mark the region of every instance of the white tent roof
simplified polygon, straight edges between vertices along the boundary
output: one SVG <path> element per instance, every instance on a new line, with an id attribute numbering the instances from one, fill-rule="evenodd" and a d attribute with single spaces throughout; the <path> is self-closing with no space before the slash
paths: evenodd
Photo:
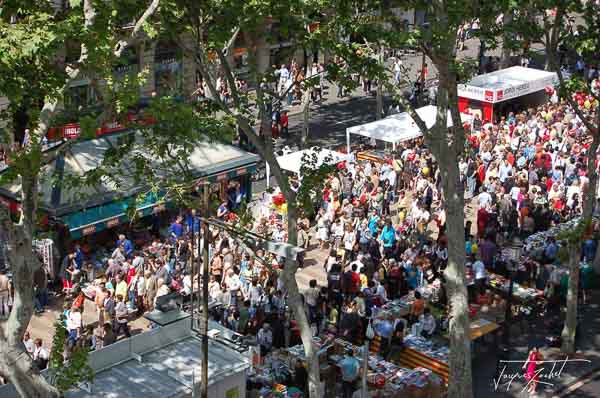
<path id="1" fill-rule="evenodd" d="M 312 148 L 290 153 L 278 157 L 277 160 L 281 168 L 292 173 L 299 174 L 305 157 L 307 163 L 316 160 L 315 169 L 324 164 L 336 164 L 347 159 L 347 154 L 316 147 Z"/>
<path id="2" fill-rule="evenodd" d="M 542 90 L 548 86 L 552 86 L 557 83 L 557 73 L 518 66 L 512 67 L 477 76 L 472 79 L 466 84 L 458 85 L 458 93 L 459 97 L 482 101 L 492 103 L 500 102 L 533 93 Z"/>
<path id="3" fill-rule="evenodd" d="M 351 127 L 347 129 L 347 134 L 352 134 L 359 135 L 387 142 L 394 143 L 402 142 L 422 136 L 422 132 L 408 113 L 404 112 L 390 116 L 381 120 L 357 126 Z M 436 120 L 437 106 L 429 105 L 416 110 L 417 113 L 425 123 L 428 129 L 433 127 Z M 448 117 L 447 126 L 451 128 L 452 122 L 449 110 Z M 470 116 L 461 114 L 462 121 L 468 120 Z"/>

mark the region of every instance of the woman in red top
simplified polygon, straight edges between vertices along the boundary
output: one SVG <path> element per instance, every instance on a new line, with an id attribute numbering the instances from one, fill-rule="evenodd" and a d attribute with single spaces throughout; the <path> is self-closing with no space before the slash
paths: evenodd
<path id="1" fill-rule="evenodd" d="M 136 270 L 135 267 L 132 266 L 128 269 L 127 274 L 126 281 L 129 286 L 131 283 L 131 281 L 136 274 Z"/>
<path id="2" fill-rule="evenodd" d="M 480 163 L 478 167 L 477 174 L 478 172 L 478 187 L 482 186 L 485 181 L 486 173 L 486 168 L 484 164 L 482 163 Z"/>
<path id="3" fill-rule="evenodd" d="M 552 170 L 552 158 L 550 154 L 546 153 L 544 153 L 544 168 L 549 171 L 550 170 Z"/>
<path id="4" fill-rule="evenodd" d="M 526 371 L 525 377 L 528 382 L 527 391 L 532 396 L 536 396 L 536 390 L 539 379 L 536 369 L 539 363 L 543 361 L 543 357 L 538 350 L 536 346 L 534 346 L 529 353 L 527 360 L 524 364 L 522 368 L 527 370 Z"/>
<path id="5" fill-rule="evenodd" d="M 506 158 L 508 162 L 511 166 L 514 166 L 515 160 L 515 158 L 512 152 L 510 151 L 508 151 L 506 155 Z"/>
<path id="6" fill-rule="evenodd" d="M 477 233 L 479 238 L 483 237 L 488 220 L 489 216 L 488 213 L 484 207 L 483 207 L 478 210 L 477 215 Z"/>
<path id="7" fill-rule="evenodd" d="M 288 135 L 288 131 L 289 121 L 288 111 L 283 111 L 280 118 L 281 132 L 281 136 L 284 137 Z"/>

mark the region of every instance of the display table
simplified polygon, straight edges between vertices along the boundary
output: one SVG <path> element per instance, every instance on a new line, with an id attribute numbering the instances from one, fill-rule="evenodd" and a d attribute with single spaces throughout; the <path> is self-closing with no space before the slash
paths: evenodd
<path id="1" fill-rule="evenodd" d="M 410 293 L 398 299 L 392 300 L 386 303 L 378 310 L 374 316 L 374 319 L 381 319 L 386 316 L 390 316 L 394 319 L 400 318 L 404 318 L 410 314 L 411 307 L 414 302 L 414 292 L 410 292 Z M 436 302 L 439 298 L 441 287 L 440 281 L 437 280 L 429 284 L 426 284 L 416 289 L 418 290 L 424 300 L 431 304 L 431 303 Z"/>
<path id="2" fill-rule="evenodd" d="M 513 290 L 512 295 L 513 299 L 521 300 L 523 302 L 535 300 L 543 298 L 543 291 L 532 288 L 527 288 L 513 281 Z M 492 273 L 489 273 L 487 285 L 488 287 L 505 295 L 508 295 L 510 284 L 510 280 L 500 275 Z"/>
<path id="3" fill-rule="evenodd" d="M 400 356 L 400 365 L 409 369 L 422 368 L 428 369 L 440 377 L 446 385 L 448 384 L 449 372 L 448 364 L 439 360 L 434 359 L 414 349 L 406 347 Z"/>
<path id="4" fill-rule="evenodd" d="M 435 398 L 443 396 L 442 392 L 445 381 L 430 369 L 422 366 L 416 366 L 410 368 L 386 361 L 381 357 L 370 352 L 367 359 L 368 363 L 367 381 L 370 397 L 400 398 L 413 397 L 430 397 Z M 318 350 L 319 362 L 328 364 L 338 375 L 335 379 L 339 381 L 339 363 L 344 357 L 347 350 L 352 350 L 362 366 L 363 360 L 363 347 L 358 347 L 345 340 L 331 336 L 313 338 Z M 301 345 L 284 350 L 290 357 L 288 366 L 292 369 L 291 363 L 294 358 L 304 359 L 304 351 Z M 330 396 L 339 396 L 339 394 Z"/>
<path id="5" fill-rule="evenodd" d="M 500 328 L 500 325 L 493 322 L 488 321 L 484 319 L 477 319 L 470 322 L 470 340 L 472 341 L 494 332 Z"/>

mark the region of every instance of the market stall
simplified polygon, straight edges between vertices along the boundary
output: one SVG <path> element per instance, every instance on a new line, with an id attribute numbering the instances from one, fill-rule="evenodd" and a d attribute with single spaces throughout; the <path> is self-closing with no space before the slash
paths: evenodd
<path id="1" fill-rule="evenodd" d="M 41 172 L 40 201 L 40 210 L 47 214 L 53 225 L 64 231 L 63 238 L 72 240 L 95 234 L 104 230 L 116 227 L 128 221 L 134 212 L 137 218 L 160 214 L 170 205 L 162 192 L 147 192 L 142 198 L 138 196 L 148 187 L 139 186 L 130 178 L 124 177 L 123 185 L 117 186 L 109 179 L 104 179 L 96 186 L 81 186 L 71 190 L 68 184 L 59 183 L 70 178 L 77 178 L 98 167 L 102 162 L 106 151 L 117 145 L 117 141 L 130 134 L 135 134 L 135 139 L 140 140 L 142 135 L 134 132 L 125 132 L 77 142 L 65 150 L 58 150 L 49 163 L 44 166 Z M 198 182 L 208 181 L 211 185 L 211 191 L 222 198 L 226 196 L 227 184 L 232 180 L 236 180 L 247 197 L 251 196 L 250 175 L 254 170 L 260 157 L 232 146 L 216 143 L 199 143 L 190 155 L 187 165 L 194 180 Z M 13 201 L 20 201 L 21 185 L 16 181 L 0 188 L 0 196 Z M 135 212 L 130 211 L 135 206 Z"/>
<path id="2" fill-rule="evenodd" d="M 545 89 L 557 84 L 557 76 L 555 72 L 550 72 L 529 68 L 516 66 L 477 76 L 467 83 L 458 85 L 459 107 L 460 112 L 480 115 L 481 120 L 488 121 L 494 120 L 494 115 L 506 115 L 508 111 L 521 109 L 526 106 L 532 106 L 543 102 L 547 99 Z"/>
<path id="3" fill-rule="evenodd" d="M 367 383 L 370 397 L 420 397 L 425 396 L 435 398 L 443 396 L 444 386 L 442 379 L 429 369 L 417 366 L 412 370 L 387 361 L 375 354 L 370 353 L 367 358 L 368 369 L 367 374 Z M 322 369 L 322 379 L 328 377 L 325 373 L 332 373 L 333 383 L 328 383 L 331 388 L 340 380 L 338 365 L 348 350 L 352 350 L 361 364 L 363 363 L 363 347 L 358 347 L 345 340 L 329 335 L 315 337 L 313 341 L 317 348 Z M 282 350 L 274 354 L 280 370 L 282 364 L 292 370 L 296 360 L 306 361 L 303 346 L 301 345 Z M 329 396 L 340 396 L 334 391 L 329 391 Z"/>
<path id="4" fill-rule="evenodd" d="M 346 154 L 318 147 L 315 147 L 290 153 L 277 157 L 280 168 L 301 178 L 303 167 L 308 167 L 316 169 L 325 164 L 332 165 L 345 161 L 348 157 Z M 270 186 L 270 168 L 267 162 L 266 166 L 267 186 Z"/>
<path id="5" fill-rule="evenodd" d="M 421 131 L 411 116 L 406 112 L 393 115 L 383 119 L 373 122 L 351 127 L 346 129 L 347 153 L 351 153 L 350 135 L 356 135 L 366 137 L 377 141 L 381 141 L 392 144 L 394 150 L 397 144 L 417 138 L 423 135 Z M 437 106 L 429 105 L 418 109 L 417 108 L 416 112 L 426 124 L 427 128 L 431 128 L 435 125 L 437 113 Z M 471 120 L 471 116 L 465 114 L 461 114 L 461 119 L 463 122 Z M 447 126 L 452 127 L 452 122 L 450 112 L 448 110 L 448 117 Z M 363 155 L 368 157 L 368 154 Z M 362 157 L 356 156 L 360 159 Z"/>

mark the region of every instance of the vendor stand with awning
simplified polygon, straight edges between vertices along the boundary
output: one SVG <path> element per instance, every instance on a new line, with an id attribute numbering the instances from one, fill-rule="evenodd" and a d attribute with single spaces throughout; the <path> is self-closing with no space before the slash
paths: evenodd
<path id="1" fill-rule="evenodd" d="M 143 194 L 147 187 L 135 186 L 132 181 L 129 188 L 124 190 L 107 181 L 93 187 L 78 187 L 76 192 L 61 184 L 54 184 L 55 178 L 62 182 L 68 176 L 79 177 L 101 165 L 106 150 L 117 145 L 117 140 L 125 134 L 134 134 L 130 131 L 101 137 L 75 143 L 66 150 L 57 152 L 55 157 L 43 167 L 40 180 L 40 195 L 39 208 L 52 220 L 67 227 L 70 239 L 76 239 L 115 227 L 130 220 L 131 216 L 143 217 L 163 211 L 170 205 L 161 192 L 150 192 Z M 212 182 L 211 191 L 219 191 L 222 197 L 225 190 L 225 184 L 232 179 L 238 179 L 248 198 L 251 194 L 249 176 L 255 169 L 260 157 L 232 146 L 216 143 L 201 143 L 196 146 L 187 163 L 195 181 L 199 183 L 206 181 Z M 15 181 L 11 184 L 0 188 L 0 197 L 9 202 L 19 202 L 21 197 L 21 186 L 19 181 Z M 130 209 L 135 205 L 135 212 Z"/>
<path id="2" fill-rule="evenodd" d="M 408 112 L 403 113 L 396 114 L 377 121 L 361 125 L 351 127 L 346 129 L 347 151 L 351 153 L 350 134 L 357 135 L 392 144 L 392 148 L 395 150 L 397 144 L 418 138 L 424 135 Z M 418 109 L 415 111 L 425 123 L 428 129 L 435 125 L 437 114 L 437 106 L 429 105 Z M 461 119 L 463 122 L 472 120 L 469 115 L 461 114 Z M 448 113 L 447 126 L 452 127 L 452 119 L 449 110 Z"/>
<path id="3" fill-rule="evenodd" d="M 511 105 L 515 106 L 515 110 L 545 102 L 546 98 L 545 88 L 554 86 L 558 82 L 556 73 L 517 66 L 477 76 L 467 83 L 458 85 L 459 107 L 460 112 L 472 114 L 481 113 L 481 120 L 490 122 L 494 120 L 494 115 L 506 115 L 508 110 L 506 107 Z"/>
<path id="4" fill-rule="evenodd" d="M 312 148 L 290 153 L 277 157 L 280 168 L 301 178 L 301 171 L 303 166 L 318 168 L 324 164 L 333 165 L 345 161 L 348 157 L 346 154 L 322 148 L 314 147 Z M 270 186 L 270 168 L 267 162 L 266 166 L 267 186 Z"/>

